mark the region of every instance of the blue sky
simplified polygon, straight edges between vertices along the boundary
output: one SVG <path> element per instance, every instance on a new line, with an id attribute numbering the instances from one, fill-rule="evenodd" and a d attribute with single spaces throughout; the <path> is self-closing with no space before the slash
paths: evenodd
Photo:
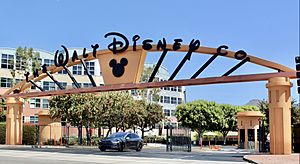
<path id="1" fill-rule="evenodd" d="M 138 33 L 142 39 L 150 38 L 156 41 L 165 36 L 169 44 L 175 38 L 182 38 L 184 43 L 188 44 L 192 38 L 200 39 L 202 46 L 217 47 L 223 44 L 228 45 L 230 50 L 236 51 L 242 48 L 249 54 L 295 68 L 294 57 L 299 54 L 299 0 L 293 0 L 286 1 L 280 0 L 267 0 L 263 1 L 257 0 L 240 1 L 236 0 L 227 1 L 223 0 L 189 1 L 169 0 L 153 0 L 149 1 L 133 0 L 96 1 L 88 0 L 83 1 L 73 0 L 47 0 L 43 1 L 37 0 L 0 0 L 0 47 L 7 47 L 28 46 L 53 52 L 63 44 L 69 47 L 88 47 L 92 44 L 99 43 L 101 47 L 105 49 L 110 40 L 103 37 L 107 32 L 118 31 L 130 37 Z M 187 101 L 202 99 L 238 105 L 242 105 L 253 99 L 267 99 L 266 82 L 252 82 L 250 83 L 241 83 L 187 87 Z M 200 77 L 221 75 L 238 62 L 234 60 L 223 58 L 217 58 L 215 62 L 210 65 Z M 193 55 L 192 60 L 186 63 L 176 78 L 188 78 L 211 56 L 207 55 Z M 248 63 L 233 74 L 260 73 L 273 71 L 256 65 Z M 170 53 L 163 64 L 172 72 L 183 57 L 183 54 Z M 147 62 L 156 62 L 159 54 L 154 53 L 147 57 Z M 296 91 L 295 80 L 291 95 L 297 99 L 298 95 Z"/>

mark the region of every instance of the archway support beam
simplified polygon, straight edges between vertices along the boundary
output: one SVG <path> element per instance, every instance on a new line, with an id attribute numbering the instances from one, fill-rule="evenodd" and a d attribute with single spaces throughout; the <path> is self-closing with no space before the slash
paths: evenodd
<path id="1" fill-rule="evenodd" d="M 87 88 L 78 88 L 62 90 L 48 91 L 40 92 L 20 93 L 16 94 L 2 95 L 1 98 L 14 97 L 18 98 L 20 97 L 24 98 L 37 97 L 53 96 L 58 95 L 77 94 L 84 93 L 105 92 L 112 91 L 131 90 L 135 89 L 156 88 L 164 87 L 181 86 L 203 85 L 214 84 L 218 84 L 229 83 L 242 82 L 265 81 L 273 77 L 288 77 L 291 79 L 296 78 L 296 72 L 281 72 L 277 73 L 268 73 L 260 74 L 238 75 L 233 76 L 213 77 L 203 78 L 191 79 L 164 81 L 147 83 L 129 84 L 130 83 L 124 84 L 116 84 L 112 85 L 102 86 Z"/>

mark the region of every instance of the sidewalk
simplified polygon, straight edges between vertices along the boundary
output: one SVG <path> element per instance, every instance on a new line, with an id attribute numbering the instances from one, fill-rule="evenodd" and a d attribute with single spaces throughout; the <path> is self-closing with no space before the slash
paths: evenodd
<path id="1" fill-rule="evenodd" d="M 300 154 L 284 155 L 279 155 L 261 154 L 258 154 L 254 155 L 245 155 L 243 159 L 251 163 L 264 164 L 300 164 Z"/>

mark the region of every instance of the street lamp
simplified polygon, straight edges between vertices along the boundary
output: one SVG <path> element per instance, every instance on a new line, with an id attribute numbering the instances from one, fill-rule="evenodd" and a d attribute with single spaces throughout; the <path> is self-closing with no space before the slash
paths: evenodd
<path id="1" fill-rule="evenodd" d="M 262 118 L 262 117 L 258 119 L 259 123 L 259 152 L 265 152 L 265 133 L 264 122 Z"/>

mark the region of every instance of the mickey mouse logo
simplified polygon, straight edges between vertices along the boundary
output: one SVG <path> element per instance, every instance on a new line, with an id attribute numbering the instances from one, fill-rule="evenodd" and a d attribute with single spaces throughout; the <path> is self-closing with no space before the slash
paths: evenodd
<path id="1" fill-rule="evenodd" d="M 120 77 L 124 74 L 125 70 L 125 66 L 128 64 L 128 60 L 126 58 L 122 58 L 120 61 L 120 63 L 116 63 L 118 62 L 114 59 L 113 59 L 109 62 L 109 66 L 112 67 L 112 72 L 115 77 Z"/>

